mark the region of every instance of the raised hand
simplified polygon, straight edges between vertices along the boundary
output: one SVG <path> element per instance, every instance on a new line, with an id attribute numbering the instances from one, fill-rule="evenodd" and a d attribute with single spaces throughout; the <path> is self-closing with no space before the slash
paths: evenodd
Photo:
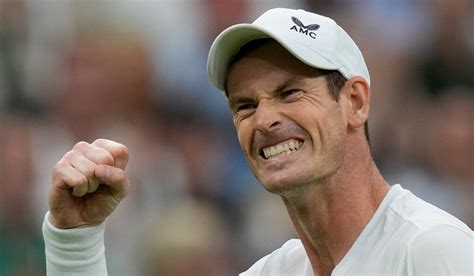
<path id="1" fill-rule="evenodd" d="M 50 214 L 49 219 L 52 224 L 59 228 L 69 228 L 84 227 L 98 224 L 105 220 L 112 212 L 119 203 L 127 194 L 129 185 L 125 170 L 128 160 L 128 149 L 123 145 L 113 141 L 104 139 L 98 139 L 91 144 L 84 142 L 78 143 L 57 162 L 53 170 L 52 185 L 49 191 L 49 204 Z"/>

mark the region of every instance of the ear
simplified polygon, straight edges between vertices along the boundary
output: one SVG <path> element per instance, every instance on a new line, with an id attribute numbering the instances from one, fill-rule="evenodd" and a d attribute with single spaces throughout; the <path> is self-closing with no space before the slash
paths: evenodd
<path id="1" fill-rule="evenodd" d="M 348 102 L 347 118 L 349 126 L 353 128 L 358 128 L 364 125 L 368 118 L 370 102 L 370 89 L 365 79 L 361 77 L 356 76 L 348 80 L 345 85 L 343 95 L 347 98 Z"/>

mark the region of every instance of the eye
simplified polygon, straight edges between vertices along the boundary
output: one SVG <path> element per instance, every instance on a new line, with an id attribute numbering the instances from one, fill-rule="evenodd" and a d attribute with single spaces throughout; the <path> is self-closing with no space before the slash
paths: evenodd
<path id="1" fill-rule="evenodd" d="M 236 112 L 252 109 L 256 107 L 256 104 L 252 103 L 244 103 L 246 104 L 241 104 L 239 105 L 235 108 Z"/>
<path id="2" fill-rule="evenodd" d="M 285 90 L 281 93 L 279 94 L 280 98 L 284 99 L 288 97 L 298 93 L 302 91 L 298 89 L 288 89 L 290 90 Z"/>

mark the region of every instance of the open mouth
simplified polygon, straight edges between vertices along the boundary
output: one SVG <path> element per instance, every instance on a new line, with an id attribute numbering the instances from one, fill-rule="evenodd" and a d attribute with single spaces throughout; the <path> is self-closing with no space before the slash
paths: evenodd
<path id="1" fill-rule="evenodd" d="M 282 155 L 287 155 L 292 153 L 296 151 L 302 146 L 303 142 L 304 141 L 299 141 L 294 139 L 290 139 L 285 141 L 278 144 L 272 146 L 266 147 L 260 150 L 260 154 L 263 158 L 267 160 L 270 159 L 275 158 Z"/>

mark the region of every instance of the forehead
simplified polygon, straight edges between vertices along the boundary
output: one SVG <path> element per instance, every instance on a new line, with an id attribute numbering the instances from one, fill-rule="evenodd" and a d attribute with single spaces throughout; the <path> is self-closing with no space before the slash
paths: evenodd
<path id="1" fill-rule="evenodd" d="M 273 40 L 270 40 L 252 50 L 244 55 L 231 65 L 228 71 L 226 86 L 226 92 L 227 96 L 236 91 L 245 90 L 261 85 L 270 86 L 278 86 L 280 82 L 284 82 L 290 79 L 294 79 L 319 76 L 321 74 L 317 69 L 307 65 L 296 58 L 277 42 Z"/>

